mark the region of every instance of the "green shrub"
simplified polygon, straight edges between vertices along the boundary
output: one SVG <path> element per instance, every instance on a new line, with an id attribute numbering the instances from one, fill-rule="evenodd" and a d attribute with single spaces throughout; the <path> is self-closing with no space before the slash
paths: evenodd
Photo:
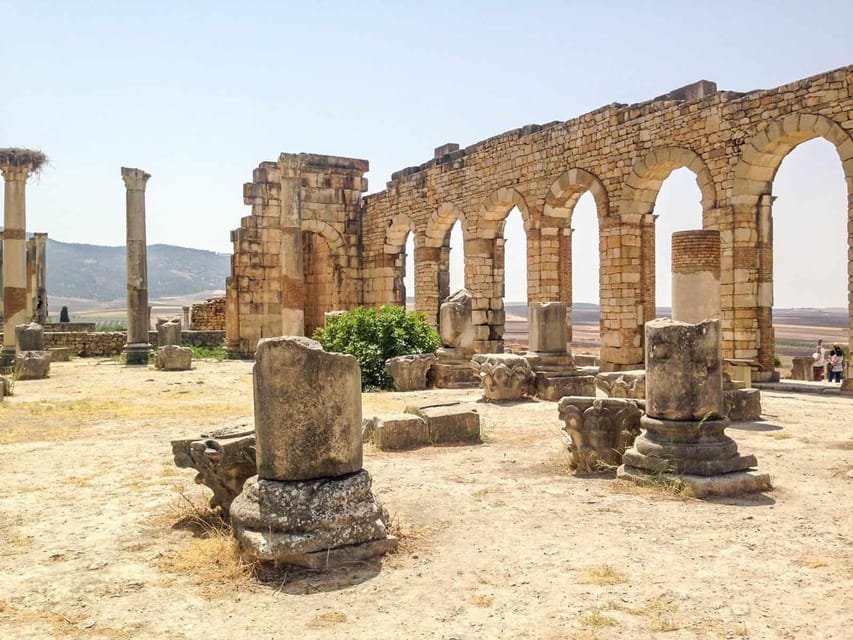
<path id="1" fill-rule="evenodd" d="M 327 328 L 318 328 L 313 336 L 326 351 L 351 354 L 356 357 L 361 368 L 363 390 L 378 388 L 393 389 L 393 382 L 384 369 L 384 360 L 403 355 L 433 353 L 440 345 L 439 335 L 427 323 L 422 312 L 406 312 L 404 307 L 385 305 L 378 309 L 361 307 L 328 317 Z"/>

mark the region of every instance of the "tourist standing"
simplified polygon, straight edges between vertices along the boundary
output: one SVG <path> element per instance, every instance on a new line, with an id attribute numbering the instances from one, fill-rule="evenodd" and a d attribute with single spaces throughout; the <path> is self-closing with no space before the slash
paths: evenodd
<path id="1" fill-rule="evenodd" d="M 813 377 L 815 381 L 822 381 L 824 378 L 824 372 L 826 365 L 826 353 L 824 348 L 822 345 L 822 339 L 819 339 L 812 355 L 813 359 Z"/>
<path id="2" fill-rule="evenodd" d="M 830 353 L 829 362 L 830 369 L 829 376 L 829 382 L 842 382 L 842 377 L 844 358 L 843 352 L 838 344 L 834 344 Z"/>

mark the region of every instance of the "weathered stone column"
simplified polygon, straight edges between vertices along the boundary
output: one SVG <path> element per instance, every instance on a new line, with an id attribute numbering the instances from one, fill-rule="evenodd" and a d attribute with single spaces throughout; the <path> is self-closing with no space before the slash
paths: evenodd
<path id="1" fill-rule="evenodd" d="M 126 206 L 127 310 L 127 343 L 124 350 L 127 365 L 147 364 L 151 348 L 148 338 L 148 318 L 147 253 L 145 215 L 145 188 L 150 175 L 139 169 L 121 167 L 121 174 L 126 186 Z"/>
<path id="2" fill-rule="evenodd" d="M 190 331 L 191 327 L 190 314 L 191 306 L 182 306 L 183 318 L 183 326 Z"/>
<path id="3" fill-rule="evenodd" d="M 15 326 L 26 323 L 27 295 L 26 243 L 25 238 L 26 221 L 25 210 L 25 198 L 26 182 L 32 170 L 32 165 L 28 163 L 18 164 L 1 162 L 6 159 L 0 156 L 0 171 L 3 175 L 5 182 L 4 212 L 3 258 L 4 278 L 3 282 L 4 314 L 5 327 L 3 347 L 0 356 L 0 364 L 9 365 L 14 359 L 17 348 Z"/>
<path id="4" fill-rule="evenodd" d="M 672 233 L 672 320 L 695 324 L 708 319 L 720 319 L 720 232 L 715 230 L 692 230 Z"/>
<path id="5" fill-rule="evenodd" d="M 35 263 L 34 267 L 35 273 L 34 292 L 34 308 L 33 313 L 35 322 L 43 324 L 47 321 L 48 313 L 48 301 L 46 285 L 46 251 L 47 233 L 34 233 L 33 238 L 35 245 Z"/>
<path id="6" fill-rule="evenodd" d="M 305 328 L 304 315 L 305 304 L 302 225 L 300 190 L 301 157 L 281 155 L 280 162 L 282 170 L 280 228 L 281 232 L 280 249 L 280 263 L 282 335 L 303 336 Z"/>

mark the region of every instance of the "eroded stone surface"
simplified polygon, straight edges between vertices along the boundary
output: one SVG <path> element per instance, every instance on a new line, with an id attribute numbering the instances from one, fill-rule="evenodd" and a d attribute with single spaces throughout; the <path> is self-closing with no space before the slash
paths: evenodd
<path id="1" fill-rule="evenodd" d="M 15 377 L 19 380 L 34 380 L 47 378 L 49 376 L 51 360 L 51 355 L 49 351 L 22 351 L 15 355 L 14 365 Z"/>
<path id="2" fill-rule="evenodd" d="M 688 324 L 665 319 L 659 319 L 646 322 L 646 415 L 673 420 L 700 420 L 704 418 L 718 418 L 724 415 L 720 345 L 720 327 L 718 319 L 694 324 Z"/>
<path id="3" fill-rule="evenodd" d="M 460 348 L 443 347 L 436 351 L 436 362 L 432 364 L 429 374 L 435 388 L 471 388 L 480 386 L 480 379 L 471 368 L 471 360 L 474 354 L 473 348 Z"/>
<path id="4" fill-rule="evenodd" d="M 465 407 L 458 403 L 418 406 L 407 406 L 405 412 L 420 416 L 427 421 L 429 432 L 430 443 L 434 445 L 473 443 L 480 443 L 480 417 L 476 410 Z"/>
<path id="5" fill-rule="evenodd" d="M 430 444 L 429 428 L 426 420 L 418 415 L 403 413 L 383 417 L 379 422 L 374 432 L 373 440 L 377 447 L 383 450 L 405 450 L 425 446 Z"/>
<path id="6" fill-rule="evenodd" d="M 439 331 L 442 345 L 453 348 L 471 348 L 473 340 L 472 309 L 472 300 L 470 292 L 466 289 L 461 289 L 444 300 L 440 306 L 439 319 Z"/>
<path id="7" fill-rule="evenodd" d="M 534 380 L 534 376 L 529 363 L 523 356 L 512 354 L 478 354 L 473 357 L 471 365 L 473 369 L 481 379 L 484 390 L 483 398 L 490 400 L 502 401 L 509 400 L 517 400 L 531 393 L 531 387 Z"/>
<path id="8" fill-rule="evenodd" d="M 187 347 L 170 344 L 170 345 L 159 347 L 156 353 L 155 360 L 155 368 L 168 371 L 179 371 L 190 370 L 192 367 L 192 350 Z"/>
<path id="9" fill-rule="evenodd" d="M 530 352 L 557 353 L 566 353 L 568 337 L 567 322 L 567 310 L 565 302 L 545 302 L 543 303 L 531 303 L 528 307 L 529 347 Z"/>
<path id="10" fill-rule="evenodd" d="M 759 389 L 749 388 L 751 389 L 734 389 L 724 391 L 725 408 L 727 416 L 731 422 L 749 422 L 759 420 L 761 412 L 761 399 Z"/>
<path id="11" fill-rule="evenodd" d="M 645 399 L 646 395 L 646 374 L 645 370 L 631 370 L 629 371 L 608 372 L 598 373 L 595 377 L 595 385 L 598 390 L 608 397 L 615 398 L 620 398 Z"/>
<path id="12" fill-rule="evenodd" d="M 640 422 L 641 412 L 633 400 L 617 398 L 593 398 L 576 396 L 562 398 L 559 403 L 559 416 L 565 423 L 564 431 L 569 435 L 571 440 L 572 466 L 581 471 L 595 471 L 601 462 L 606 465 L 617 465 L 621 463 L 623 451 L 630 447 L 640 432 Z"/>
<path id="13" fill-rule="evenodd" d="M 594 397 L 596 393 L 594 377 L 589 375 L 566 375 L 562 376 L 536 371 L 535 376 L 535 381 L 534 385 L 536 397 L 543 400 L 556 402 L 565 396 L 585 396 Z"/>
<path id="14" fill-rule="evenodd" d="M 344 476 L 301 481 L 277 481 L 253 477 L 246 481 L 242 492 L 231 504 L 231 517 L 235 537 L 259 559 L 317 568 L 327 568 L 353 558 L 353 554 L 379 555 L 396 546 L 396 540 L 388 536 L 387 526 L 389 515 L 371 492 L 371 479 L 366 470 L 360 471 Z M 331 564 L 318 566 L 320 555 L 335 550 L 335 555 L 328 555 Z"/>
<path id="15" fill-rule="evenodd" d="M 258 473 L 261 479 L 290 480 L 306 480 L 338 476 L 360 471 L 362 467 L 361 414 L 361 376 L 357 361 L 352 355 L 324 352 L 319 343 L 304 337 L 279 337 L 261 340 L 258 344 L 253 374 Z"/>
<path id="16" fill-rule="evenodd" d="M 232 501 L 241 491 L 246 480 L 256 474 L 255 447 L 255 432 L 249 424 L 242 424 L 201 434 L 198 438 L 175 440 L 171 442 L 175 465 L 181 468 L 193 468 L 198 472 L 194 479 L 197 484 L 203 484 L 213 491 L 213 496 L 210 500 L 210 507 L 220 507 L 224 516 L 228 515 Z"/>
<path id="17" fill-rule="evenodd" d="M 158 346 L 162 347 L 170 345 L 181 345 L 182 339 L 182 327 L 179 319 L 165 321 L 157 325 Z"/>
<path id="18" fill-rule="evenodd" d="M 386 370 L 393 380 L 396 391 L 410 391 L 427 389 L 427 375 L 431 367 L 436 361 L 436 356 L 432 354 L 403 355 L 385 361 Z"/>
<path id="19" fill-rule="evenodd" d="M 22 324 L 15 327 L 16 336 L 18 351 L 45 351 L 44 333 L 43 328 L 40 324 L 33 322 L 32 323 Z"/>

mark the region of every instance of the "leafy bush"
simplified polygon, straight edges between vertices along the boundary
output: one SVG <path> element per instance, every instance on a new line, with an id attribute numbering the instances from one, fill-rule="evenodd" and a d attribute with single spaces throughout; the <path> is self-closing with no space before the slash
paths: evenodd
<path id="1" fill-rule="evenodd" d="M 384 305 L 378 309 L 361 307 L 329 317 L 326 328 L 318 328 L 313 336 L 326 351 L 351 354 L 356 357 L 361 368 L 363 391 L 375 388 L 389 389 L 393 388 L 392 380 L 383 367 L 385 360 L 398 356 L 434 352 L 440 345 L 439 335 L 427 323 L 422 312 L 408 312 L 401 306 Z"/>

